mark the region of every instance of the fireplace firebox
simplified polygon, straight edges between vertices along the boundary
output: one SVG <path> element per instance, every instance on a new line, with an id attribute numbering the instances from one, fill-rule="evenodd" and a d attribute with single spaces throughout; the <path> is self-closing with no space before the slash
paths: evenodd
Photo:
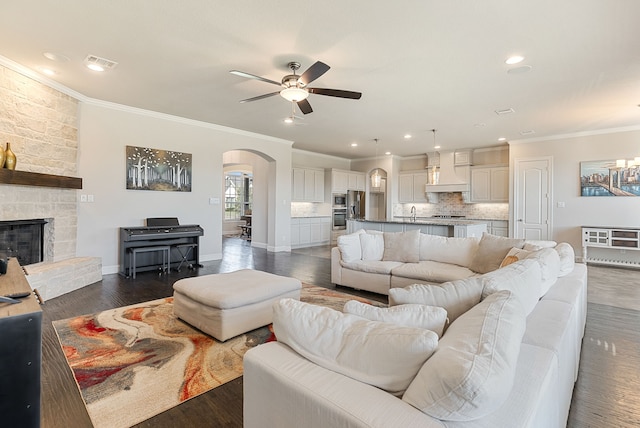
<path id="1" fill-rule="evenodd" d="M 25 266 L 43 261 L 44 235 L 44 226 L 48 222 L 43 219 L 32 219 L 26 220 L 0 221 L 0 258 L 11 257 L 16 257 L 21 266 Z"/>

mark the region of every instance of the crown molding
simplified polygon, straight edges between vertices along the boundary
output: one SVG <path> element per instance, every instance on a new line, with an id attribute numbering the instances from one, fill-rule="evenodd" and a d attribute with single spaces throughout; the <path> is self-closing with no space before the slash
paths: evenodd
<path id="1" fill-rule="evenodd" d="M 640 125 L 634 125 L 632 126 L 603 129 L 591 131 L 587 131 L 547 136 L 528 139 L 515 140 L 507 142 L 510 145 L 518 145 L 539 142 L 543 142 L 564 139 L 584 137 L 607 134 L 635 131 L 640 131 Z"/>

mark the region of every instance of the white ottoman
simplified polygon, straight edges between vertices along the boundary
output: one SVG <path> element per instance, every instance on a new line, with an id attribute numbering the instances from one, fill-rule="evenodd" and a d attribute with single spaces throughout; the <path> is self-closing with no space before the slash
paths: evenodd
<path id="1" fill-rule="evenodd" d="M 215 274 L 182 279 L 174 282 L 174 314 L 182 320 L 222 341 L 271 323 L 272 319 L 272 303 L 280 299 L 287 298 L 300 299 L 301 282 L 294 278 L 280 276 L 260 271 L 246 269 L 228 273 Z"/>

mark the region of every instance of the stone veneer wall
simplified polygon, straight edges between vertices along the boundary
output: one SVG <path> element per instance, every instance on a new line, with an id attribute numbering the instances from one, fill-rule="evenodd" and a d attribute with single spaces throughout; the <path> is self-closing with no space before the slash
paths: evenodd
<path id="1" fill-rule="evenodd" d="M 69 176 L 77 176 L 78 143 L 77 138 L 77 100 L 67 95 L 31 79 L 6 67 L 0 66 L 0 143 L 4 149 L 7 142 L 11 143 L 11 148 L 17 158 L 17 170 Z M 51 222 L 45 227 L 45 235 L 53 237 L 45 246 L 45 261 L 61 261 L 75 256 L 77 229 L 77 191 L 72 189 L 64 189 L 0 184 L 0 220 L 15 220 L 41 218 L 47 219 Z"/>
<path id="2" fill-rule="evenodd" d="M 0 66 L 0 144 L 11 143 L 11 148 L 17 158 L 17 170 L 67 176 L 77 176 L 78 147 L 77 132 L 77 118 L 78 100 L 5 67 Z M 49 222 L 44 229 L 44 262 L 26 266 L 27 278 L 32 288 L 37 289 L 44 301 L 102 280 L 102 266 L 100 257 L 76 257 L 77 235 L 77 190 L 0 184 L 0 220 L 45 219 Z"/>

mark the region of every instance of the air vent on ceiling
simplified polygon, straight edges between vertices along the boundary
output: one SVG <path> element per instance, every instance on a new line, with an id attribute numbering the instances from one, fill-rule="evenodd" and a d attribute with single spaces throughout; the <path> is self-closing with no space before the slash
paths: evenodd
<path id="1" fill-rule="evenodd" d="M 95 65 L 100 67 L 106 70 L 115 68 L 118 64 L 117 62 L 107 59 L 103 58 L 93 55 L 88 55 L 85 59 L 85 64 L 90 65 Z"/>
<path id="2" fill-rule="evenodd" d="M 515 112 L 512 107 L 507 109 L 495 110 L 495 113 L 499 115 L 505 115 L 510 114 Z"/>
<path id="3" fill-rule="evenodd" d="M 534 130 L 522 130 L 524 131 L 520 131 L 520 135 L 525 136 L 531 135 L 536 133 L 535 132 Z"/>

